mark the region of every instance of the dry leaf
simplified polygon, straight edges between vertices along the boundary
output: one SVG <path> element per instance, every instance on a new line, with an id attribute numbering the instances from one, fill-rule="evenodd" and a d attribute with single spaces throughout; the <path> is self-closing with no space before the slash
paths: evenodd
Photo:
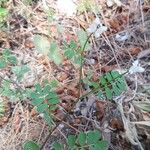
<path id="1" fill-rule="evenodd" d="M 129 51 L 131 55 L 137 55 L 141 52 L 141 48 L 137 47 L 132 47 L 134 48 L 130 48 Z"/>
<path id="2" fill-rule="evenodd" d="M 113 118 L 110 122 L 110 126 L 111 128 L 116 130 L 119 131 L 124 131 L 123 123 L 120 121 L 121 120 L 117 118 Z"/>
<path id="3" fill-rule="evenodd" d="M 104 116 L 105 108 L 107 104 L 107 102 L 103 101 L 96 101 L 96 112 L 98 120 L 100 120 L 101 121 Z"/>
<path id="4" fill-rule="evenodd" d="M 13 121 L 13 122 L 12 125 L 13 123 L 13 128 L 16 133 L 20 132 L 21 130 L 21 118 L 19 114 L 17 114 L 19 113 L 15 114 Z"/>
<path id="5" fill-rule="evenodd" d="M 30 114 L 33 118 L 36 114 L 37 116 L 37 110 L 34 108 L 33 108 L 30 113 Z"/>
<path id="6" fill-rule="evenodd" d="M 66 80 L 68 77 L 68 76 L 65 72 L 61 72 L 57 75 L 56 79 L 57 77 L 58 81 L 62 82 Z"/>
<path id="7" fill-rule="evenodd" d="M 64 87 L 60 87 L 58 88 L 54 91 L 58 94 L 63 94 L 64 92 Z"/>
<path id="8" fill-rule="evenodd" d="M 120 27 L 121 28 L 118 20 L 116 19 L 112 19 L 108 20 L 108 22 L 111 28 L 117 31 L 120 31 Z"/>
<path id="9" fill-rule="evenodd" d="M 26 39 L 24 45 L 25 43 L 25 47 L 31 49 L 29 48 L 34 48 L 35 47 L 33 41 L 30 39 Z"/>
<path id="10" fill-rule="evenodd" d="M 9 118 L 4 116 L 5 117 L 1 117 L 0 120 L 0 126 L 2 126 L 6 123 L 7 123 Z"/>
<path id="11" fill-rule="evenodd" d="M 111 71 L 118 68 L 118 65 L 116 64 L 114 65 L 109 65 L 102 67 L 102 71 L 107 72 Z"/>
<path id="12" fill-rule="evenodd" d="M 74 97 L 78 97 L 78 89 L 72 86 L 73 87 L 69 86 L 67 90 L 67 94 L 73 96 Z"/>

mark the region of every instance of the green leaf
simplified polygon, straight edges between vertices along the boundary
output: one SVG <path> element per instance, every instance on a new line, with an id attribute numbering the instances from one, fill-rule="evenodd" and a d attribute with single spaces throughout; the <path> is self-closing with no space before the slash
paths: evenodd
<path id="1" fill-rule="evenodd" d="M 64 53 L 64 54 L 68 59 L 72 59 L 74 57 L 75 53 L 75 52 L 71 50 L 73 49 L 67 49 Z"/>
<path id="2" fill-rule="evenodd" d="M 52 59 L 56 65 L 59 65 L 62 61 L 62 57 L 60 53 L 61 52 L 55 51 L 52 56 Z M 50 56 L 50 55 L 49 54 L 49 56 Z"/>
<path id="3" fill-rule="evenodd" d="M 35 99 L 37 98 L 37 93 L 36 92 L 32 92 L 30 95 L 30 98 Z"/>
<path id="4" fill-rule="evenodd" d="M 105 98 L 103 92 L 101 91 L 99 91 L 97 95 L 99 97 L 97 98 L 104 99 Z"/>
<path id="5" fill-rule="evenodd" d="M 75 50 L 77 47 L 77 43 L 73 40 L 71 40 L 70 45 L 69 45 L 72 50 Z"/>
<path id="6" fill-rule="evenodd" d="M 37 106 L 37 110 L 39 113 L 43 113 L 48 107 L 49 106 L 45 103 L 46 104 L 41 104 Z"/>
<path id="7" fill-rule="evenodd" d="M 31 71 L 30 70 L 27 65 L 23 65 L 21 66 L 16 66 L 12 67 L 12 71 L 17 77 L 17 78 L 19 81 L 22 80 L 23 77 L 25 73 L 29 72 L 27 71 Z"/>
<path id="8" fill-rule="evenodd" d="M 57 43 L 56 42 L 52 42 L 50 45 L 50 54 L 52 54 L 53 55 L 57 49 Z"/>
<path id="9" fill-rule="evenodd" d="M 53 120 L 52 119 L 49 113 L 48 112 L 44 112 L 44 118 L 48 125 L 51 125 Z"/>
<path id="10" fill-rule="evenodd" d="M 121 94 L 121 90 L 118 88 L 117 84 L 113 83 L 112 88 L 113 86 L 113 91 L 115 95 L 115 96 L 119 96 Z"/>
<path id="11" fill-rule="evenodd" d="M 86 142 L 86 134 L 82 132 L 80 132 L 78 136 L 78 141 L 81 146 L 84 146 Z"/>
<path id="12" fill-rule="evenodd" d="M 52 105 L 55 105 L 59 103 L 59 99 L 53 99 L 55 98 L 51 99 L 48 99 L 48 103 Z"/>
<path id="13" fill-rule="evenodd" d="M 62 149 L 60 143 L 56 142 L 53 144 L 53 146 L 54 150 L 61 150 Z"/>
<path id="14" fill-rule="evenodd" d="M 57 43 L 56 42 L 52 42 L 50 46 L 49 52 L 48 53 L 48 57 L 53 61 L 54 61 L 55 64 L 59 65 L 62 61 L 62 57 L 58 49 Z"/>
<path id="15" fill-rule="evenodd" d="M 105 74 L 107 75 L 105 75 L 108 81 L 111 82 L 112 82 L 113 79 L 109 71 L 108 73 Z"/>
<path id="16" fill-rule="evenodd" d="M 79 30 L 81 31 L 77 32 L 78 40 L 80 44 L 81 48 L 81 50 L 83 50 L 85 43 L 88 37 L 87 38 L 87 33 L 83 30 Z M 88 49 L 89 45 L 88 41 L 85 48 L 85 50 Z"/>
<path id="17" fill-rule="evenodd" d="M 17 61 L 16 57 L 12 55 L 12 57 L 11 55 L 8 59 L 8 61 L 14 65 L 18 64 L 17 63 Z"/>
<path id="18" fill-rule="evenodd" d="M 103 75 L 101 78 L 100 76 L 100 82 L 104 87 L 107 83 L 107 82 L 105 78 L 104 77 Z"/>
<path id="19" fill-rule="evenodd" d="M 0 23 L 4 23 L 2 22 L 6 21 L 7 16 L 8 14 L 8 10 L 5 8 L 0 8 Z"/>
<path id="20" fill-rule="evenodd" d="M 113 78 L 117 78 L 121 76 L 118 71 L 111 71 L 111 74 Z"/>
<path id="21" fill-rule="evenodd" d="M 38 83 L 34 85 L 36 92 L 41 94 L 42 92 L 42 88 L 40 84 Z"/>
<path id="22" fill-rule="evenodd" d="M 39 146 L 33 141 L 26 141 L 24 145 L 23 146 L 23 150 L 40 150 Z"/>
<path id="23" fill-rule="evenodd" d="M 97 142 L 101 137 L 101 135 L 99 131 L 97 130 L 93 130 L 95 131 L 89 131 L 87 134 L 87 143 L 89 144 L 93 144 Z"/>
<path id="24" fill-rule="evenodd" d="M 52 80 L 50 83 L 51 88 L 54 88 L 58 86 L 58 81 L 56 80 Z"/>
<path id="25" fill-rule="evenodd" d="M 126 87 L 125 80 L 122 80 L 122 79 L 116 83 L 120 90 L 122 91 L 126 90 Z"/>
<path id="26" fill-rule="evenodd" d="M 46 100 L 43 98 L 39 98 L 37 97 L 36 99 L 32 100 L 32 105 L 37 106 L 44 102 Z"/>
<path id="27" fill-rule="evenodd" d="M 81 56 L 79 55 L 80 56 L 76 56 L 78 55 L 74 56 L 74 63 L 80 65 L 81 65 Z"/>
<path id="28" fill-rule="evenodd" d="M 35 34 L 33 38 L 35 47 L 38 52 L 44 55 L 48 55 L 50 47 L 50 43 L 48 39 L 45 37 L 37 34 L 36 36 Z"/>
<path id="29" fill-rule="evenodd" d="M 67 139 L 67 141 L 69 148 L 72 148 L 70 149 L 74 148 L 76 141 L 76 136 L 74 135 L 69 135 Z"/>
<path id="30" fill-rule="evenodd" d="M 49 93 L 51 89 L 50 85 L 46 85 L 44 88 L 42 93 L 45 94 L 49 94 Z"/>
<path id="31" fill-rule="evenodd" d="M 5 58 L 10 56 L 11 54 L 10 50 L 8 49 L 4 49 L 2 53 L 3 53 L 3 55 Z"/>
<path id="32" fill-rule="evenodd" d="M 113 97 L 111 89 L 107 87 L 105 87 L 105 91 L 107 99 L 112 99 L 112 95 Z"/>
<path id="33" fill-rule="evenodd" d="M 53 99 L 58 98 L 57 94 L 54 92 L 53 91 L 49 92 L 49 93 L 46 97 L 46 99 Z"/>
<path id="34" fill-rule="evenodd" d="M 95 150 L 95 149 L 94 145 L 89 145 L 89 150 Z"/>
<path id="35" fill-rule="evenodd" d="M 102 140 L 100 141 L 99 141 L 95 144 L 94 149 L 95 150 L 107 150 L 108 148 L 108 141 Z"/>
<path id="36" fill-rule="evenodd" d="M 5 68 L 7 65 L 6 61 L 2 58 L 0 58 L 0 69 Z"/>

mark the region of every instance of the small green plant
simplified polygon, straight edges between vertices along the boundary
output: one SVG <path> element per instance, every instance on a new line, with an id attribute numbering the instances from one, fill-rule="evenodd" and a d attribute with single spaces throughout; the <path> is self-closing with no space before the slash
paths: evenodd
<path id="1" fill-rule="evenodd" d="M 29 68 L 27 65 L 22 65 L 20 66 L 16 66 L 12 67 L 11 71 L 12 69 L 12 71 L 16 76 L 18 81 L 21 81 L 23 78 L 25 74 L 26 73 L 31 70 Z"/>
<path id="2" fill-rule="evenodd" d="M 5 8 L 0 7 L 0 27 L 2 27 L 5 22 L 6 22 L 8 14 L 8 10 Z"/>
<path id="3" fill-rule="evenodd" d="M 23 146 L 23 150 L 40 150 L 39 146 L 33 141 L 29 141 L 29 140 L 25 142 Z"/>
<path id="4" fill-rule="evenodd" d="M 1 52 L 0 59 L 0 69 L 7 67 L 7 65 L 11 64 L 16 65 L 17 63 L 17 61 L 16 56 L 12 55 L 10 50 L 9 49 L 5 49 Z"/>
<path id="5" fill-rule="evenodd" d="M 81 58 L 83 58 L 83 57 L 82 53 L 83 49 L 88 49 L 89 47 L 89 43 L 87 41 L 87 34 L 84 30 L 80 30 L 77 34 L 78 38 L 78 43 L 73 40 L 72 39 L 69 43 L 65 42 L 64 43 L 63 50 L 64 48 L 64 55 L 74 63 L 80 65 L 81 65 Z M 85 44 L 86 42 L 86 46 Z"/>
<path id="6" fill-rule="evenodd" d="M 69 135 L 67 139 L 67 145 L 65 149 L 70 150 L 106 150 L 108 147 L 108 142 L 104 140 L 103 141 L 100 133 L 98 130 L 93 130 L 95 131 L 88 131 L 87 133 L 81 132 L 77 135 Z M 54 150 L 62 150 L 62 147 L 60 143 L 56 142 L 53 145 Z"/>
<path id="7" fill-rule="evenodd" d="M 62 149 L 73 150 L 107 150 L 108 148 L 108 143 L 107 141 L 102 139 L 101 133 L 97 130 L 92 130 L 94 131 L 82 132 L 78 133 L 80 134 L 74 135 L 69 135 L 67 139 L 65 148 L 64 147 L 64 146 L 57 142 L 55 142 L 51 148 L 53 148 L 53 150 L 64 150 Z M 38 150 L 40 149 L 38 145 L 39 144 L 37 144 L 33 141 L 26 141 L 24 145 L 23 146 L 23 150 Z"/>
<path id="8" fill-rule="evenodd" d="M 49 38 L 44 37 L 46 36 L 37 35 L 39 34 L 35 35 L 34 36 L 34 43 L 37 51 L 47 57 L 51 60 L 54 61 L 55 64 L 59 65 L 62 61 L 62 57 L 59 50 L 58 46 L 56 42 L 52 42 L 50 43 L 48 39 Z"/>
<path id="9" fill-rule="evenodd" d="M 9 98 L 10 101 L 15 102 L 20 100 L 24 100 L 27 99 L 27 96 L 28 98 L 31 92 L 31 90 L 29 89 L 22 89 L 19 85 L 14 82 L 13 82 L 10 80 L 3 79 L 1 83 L 0 91 L 0 95 Z"/>
<path id="10" fill-rule="evenodd" d="M 45 10 L 46 15 L 47 13 L 47 18 L 50 23 L 54 20 L 55 13 L 54 9 L 50 8 L 47 10 Z"/>
<path id="11" fill-rule="evenodd" d="M 39 113 L 44 115 L 44 118 L 49 125 L 51 125 L 51 124 L 53 120 L 52 121 L 52 117 L 51 115 L 53 111 L 57 108 L 57 103 L 58 105 L 59 101 L 57 94 L 55 93 L 50 85 L 47 85 L 43 87 L 42 88 L 40 84 L 36 84 L 35 86 L 35 90 L 32 92 L 31 93 L 30 97 L 32 100 L 32 105 L 36 107 L 38 112 Z"/>
<path id="12" fill-rule="evenodd" d="M 80 53 L 78 49 L 77 43 L 74 41 L 72 39 L 68 45 L 65 41 L 64 46 L 64 55 L 74 63 L 76 64 L 80 64 L 80 61 L 81 57 Z"/>
<path id="13" fill-rule="evenodd" d="M 121 95 L 121 93 L 125 91 L 126 89 L 126 82 L 123 76 L 123 74 L 119 74 L 119 72 L 117 71 L 110 71 L 112 72 L 108 72 L 100 77 L 99 76 L 99 81 L 95 82 L 92 81 L 91 77 L 92 77 L 90 73 L 87 77 L 86 76 L 83 80 L 83 83 L 87 84 L 87 86 L 88 84 L 90 88 L 91 87 L 93 93 L 97 94 L 98 98 L 102 99 L 106 99 L 111 100 L 113 99 L 113 97 Z"/>

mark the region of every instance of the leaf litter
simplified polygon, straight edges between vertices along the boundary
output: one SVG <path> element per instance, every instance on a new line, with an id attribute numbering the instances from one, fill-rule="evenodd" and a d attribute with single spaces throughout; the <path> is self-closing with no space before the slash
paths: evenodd
<path id="1" fill-rule="evenodd" d="M 102 7 L 98 1 L 94 1 L 91 6 L 95 3 L 98 9 L 92 8 L 86 6 L 77 11 L 80 1 L 59 1 L 41 0 L 28 4 L 24 1 L 21 0 L 8 3 L 9 5 L 8 9 L 12 11 L 7 21 L 11 30 L 0 31 L 0 51 L 4 48 L 10 48 L 13 54 L 17 56 L 20 65 L 27 65 L 31 70 L 25 74 L 21 86 L 26 87 L 33 88 L 34 83 L 42 83 L 46 79 L 50 81 L 55 80 L 59 86 L 55 89 L 61 100 L 61 104 L 55 113 L 57 117 L 61 118 L 68 110 L 73 112 L 66 117 L 66 124 L 63 123 L 61 128 L 51 136 L 45 146 L 45 150 L 50 149 L 49 146 L 56 140 L 61 140 L 72 132 L 98 128 L 106 139 L 111 144 L 110 149 L 135 149 L 137 144 L 147 150 L 150 131 L 141 129 L 141 124 L 148 125 L 150 119 L 147 114 L 146 120 L 144 120 L 144 113 L 139 109 L 135 110 L 136 106 L 134 102 L 149 103 L 149 97 L 148 90 L 144 88 L 150 83 L 150 79 L 148 77 L 150 64 L 149 63 L 150 58 L 149 55 L 149 34 L 148 36 L 150 22 L 149 13 L 148 2 L 141 3 L 129 1 L 128 4 L 124 1 L 115 0 L 101 1 Z M 74 110 L 69 110 L 78 96 L 78 66 L 66 60 L 67 59 L 63 54 L 62 44 L 66 39 L 69 43 L 73 39 L 79 42 L 82 48 L 85 39 L 83 34 L 77 35 L 77 31 L 81 31 L 82 26 L 91 33 L 97 29 L 96 33 L 90 42 L 86 52 L 86 56 L 83 72 L 84 77 L 88 76 L 88 71 L 94 69 L 95 75 L 102 75 L 102 73 L 121 68 L 126 69 L 132 66 L 129 73 L 138 72 L 144 72 L 141 74 L 136 74 L 139 80 L 137 81 L 129 75 L 125 76 L 129 82 L 128 91 L 121 96 L 122 101 L 116 100 L 119 108 L 115 108 L 114 104 L 105 100 L 102 101 L 93 95 L 86 97 L 77 103 Z M 48 127 L 42 118 L 30 104 L 26 102 L 12 102 L 11 104 L 5 103 L 7 108 L 2 120 L 0 120 L 0 124 L 1 140 L 0 144 L 2 149 L 21 149 L 22 145 L 26 139 L 30 138 L 35 140 L 42 144 L 49 131 Z M 12 79 L 15 77 L 9 67 L 1 72 Z M 82 94 L 88 92 L 90 85 L 83 85 Z M 94 59 L 94 68 L 86 59 Z M 83 20 L 82 25 L 78 22 L 78 20 Z M 138 58 L 140 61 L 141 67 L 136 60 Z M 69 3 L 69 9 L 66 3 Z M 9 99 L 3 99 L 7 102 Z M 140 140 L 136 137 L 140 136 Z M 123 100 L 123 97 L 128 100 Z"/>

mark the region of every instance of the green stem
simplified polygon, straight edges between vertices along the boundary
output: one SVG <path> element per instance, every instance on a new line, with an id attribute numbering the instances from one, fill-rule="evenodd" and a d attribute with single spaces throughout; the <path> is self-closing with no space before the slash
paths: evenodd
<path id="1" fill-rule="evenodd" d="M 88 37 L 87 40 L 86 40 L 82 50 L 81 53 L 80 67 L 79 74 L 79 84 L 78 97 L 79 99 L 80 96 L 82 84 L 82 70 L 84 61 L 84 57 L 83 57 L 86 46 L 90 38 L 93 34 L 92 32 Z"/>

